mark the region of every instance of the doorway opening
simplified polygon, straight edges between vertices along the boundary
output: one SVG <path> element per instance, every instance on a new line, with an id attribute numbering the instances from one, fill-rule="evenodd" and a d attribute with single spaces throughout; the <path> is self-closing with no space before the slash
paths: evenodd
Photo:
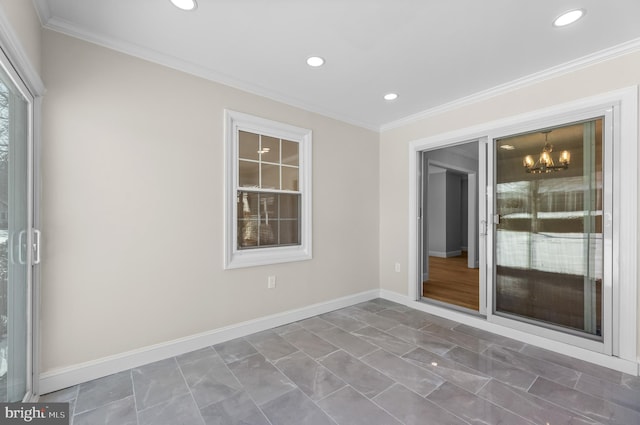
<path id="1" fill-rule="evenodd" d="M 422 166 L 423 170 L 421 207 L 422 215 L 422 285 L 421 296 L 423 300 L 436 303 L 444 303 L 451 308 L 480 312 L 481 306 L 479 246 L 477 225 L 479 214 L 478 194 L 479 142 L 475 141 L 422 152 Z"/>

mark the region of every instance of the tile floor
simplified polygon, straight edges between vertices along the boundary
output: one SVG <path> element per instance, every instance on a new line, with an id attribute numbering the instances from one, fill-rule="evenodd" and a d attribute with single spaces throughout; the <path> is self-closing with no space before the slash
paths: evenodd
<path id="1" fill-rule="evenodd" d="M 381 299 L 371 301 L 123 372 L 43 396 L 42 401 L 69 401 L 74 425 L 323 425 L 508 424 L 612 424 L 629 425 L 640 424 L 640 379 L 424 313 Z"/>

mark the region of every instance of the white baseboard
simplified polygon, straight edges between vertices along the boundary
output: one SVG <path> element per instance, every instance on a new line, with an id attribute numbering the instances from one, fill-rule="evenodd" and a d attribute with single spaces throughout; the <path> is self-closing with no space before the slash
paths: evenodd
<path id="1" fill-rule="evenodd" d="M 389 301 L 391 301 L 408 306 L 412 303 L 418 301 L 414 301 L 409 297 L 396 292 L 382 289 L 380 291 L 380 298 L 383 298 Z"/>
<path id="2" fill-rule="evenodd" d="M 636 376 L 640 375 L 640 362 L 635 362 L 595 352 L 550 339 L 527 333 L 487 321 L 484 317 L 478 317 L 430 304 L 414 300 L 407 296 L 391 291 L 380 289 L 380 297 L 406 306 L 415 309 L 452 320 L 503 336 L 578 359 Z"/>
<path id="3" fill-rule="evenodd" d="M 379 297 L 380 290 L 372 290 L 356 294 L 252 320 L 194 335 L 114 355 L 83 363 L 53 370 L 40 374 L 39 390 L 40 394 L 44 394 L 154 362 L 262 331 L 370 300 Z"/>
<path id="4" fill-rule="evenodd" d="M 429 251 L 429 256 L 437 257 L 442 258 L 448 258 L 452 257 L 461 256 L 463 251 L 459 250 L 455 250 L 453 251 L 444 252 L 438 251 Z"/>
<path id="5" fill-rule="evenodd" d="M 413 300 L 404 295 L 383 289 L 368 291 L 252 320 L 194 335 L 134 350 L 103 358 L 42 373 L 39 382 L 40 394 L 44 394 L 154 362 L 269 329 L 370 300 L 379 297 L 419 310 L 504 336 L 599 365 L 637 376 L 639 372 L 640 358 L 638 363 L 593 352 L 526 333 L 488 322 L 484 318 L 471 316 L 463 313 Z"/>

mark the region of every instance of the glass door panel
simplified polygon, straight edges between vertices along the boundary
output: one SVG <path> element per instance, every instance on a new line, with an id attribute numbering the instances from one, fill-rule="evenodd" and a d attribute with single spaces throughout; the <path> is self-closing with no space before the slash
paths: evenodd
<path id="1" fill-rule="evenodd" d="M 479 216 L 485 214 L 480 212 L 478 177 L 480 170 L 480 153 L 484 147 L 479 141 L 472 141 L 425 151 L 421 154 L 422 178 L 421 185 L 420 208 L 422 214 L 420 234 L 421 298 L 431 303 L 444 304 L 446 307 L 471 312 L 486 313 L 485 299 L 480 292 L 482 269 L 485 263 L 480 262 L 481 253 L 479 222 Z"/>
<path id="2" fill-rule="evenodd" d="M 7 74 L 0 67 L 0 402 L 22 401 L 29 389 L 28 378 L 28 361 L 30 355 L 28 307 L 30 294 L 29 285 L 29 262 L 31 257 L 28 248 L 31 238 L 29 232 L 29 192 L 28 187 L 29 159 L 29 103 L 17 89 Z"/>
<path id="3" fill-rule="evenodd" d="M 593 120 L 497 139 L 495 145 L 496 192 L 495 197 L 495 275 L 494 314 L 536 324 L 602 341 L 603 251 L 603 118 Z"/>

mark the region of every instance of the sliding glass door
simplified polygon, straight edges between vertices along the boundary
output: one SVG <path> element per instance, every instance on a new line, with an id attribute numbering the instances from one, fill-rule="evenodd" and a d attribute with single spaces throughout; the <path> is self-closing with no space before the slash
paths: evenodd
<path id="1" fill-rule="evenodd" d="M 605 223 L 603 219 L 607 213 L 605 194 L 605 164 L 603 127 L 604 117 L 495 139 L 494 272 L 493 314 L 510 319 L 597 341 L 603 341 L 605 280 L 609 277 L 605 271 Z"/>
<path id="2" fill-rule="evenodd" d="M 5 62 L 0 62 L 0 100 L 0 402 L 22 401 L 31 390 L 31 277 L 32 245 L 31 216 L 32 207 L 30 186 L 31 182 L 30 113 L 32 107 L 25 91 L 16 85 L 16 78 L 10 74 Z"/>
<path id="3" fill-rule="evenodd" d="M 409 231 L 416 242 L 411 242 L 408 268 L 411 296 L 429 303 L 428 311 L 441 314 L 443 306 L 450 309 L 445 315 L 472 326 L 480 326 L 477 317 L 486 317 L 487 328 L 573 356 L 585 358 L 583 349 L 603 355 L 601 363 L 624 370 L 635 370 L 637 355 L 637 174 L 637 89 L 630 88 L 471 129 L 455 133 L 459 143 L 448 133 L 411 143 L 410 180 Z M 478 240 L 479 288 L 477 307 L 469 308 L 435 297 L 430 286 L 435 271 L 431 241 L 448 228 L 448 221 L 432 229 L 433 207 L 441 211 L 446 203 L 433 196 L 438 187 L 430 187 L 430 180 L 436 172 L 447 176 L 451 170 L 452 147 L 464 146 L 463 140 L 479 140 L 479 146 L 472 170 L 477 173 L 478 189 L 476 227 Z M 443 267 L 448 274 L 442 287 L 459 297 L 464 291 L 456 283 L 452 267 Z M 445 209 L 446 219 L 456 216 Z M 440 152 L 448 154 L 440 158 L 432 157 Z"/>

